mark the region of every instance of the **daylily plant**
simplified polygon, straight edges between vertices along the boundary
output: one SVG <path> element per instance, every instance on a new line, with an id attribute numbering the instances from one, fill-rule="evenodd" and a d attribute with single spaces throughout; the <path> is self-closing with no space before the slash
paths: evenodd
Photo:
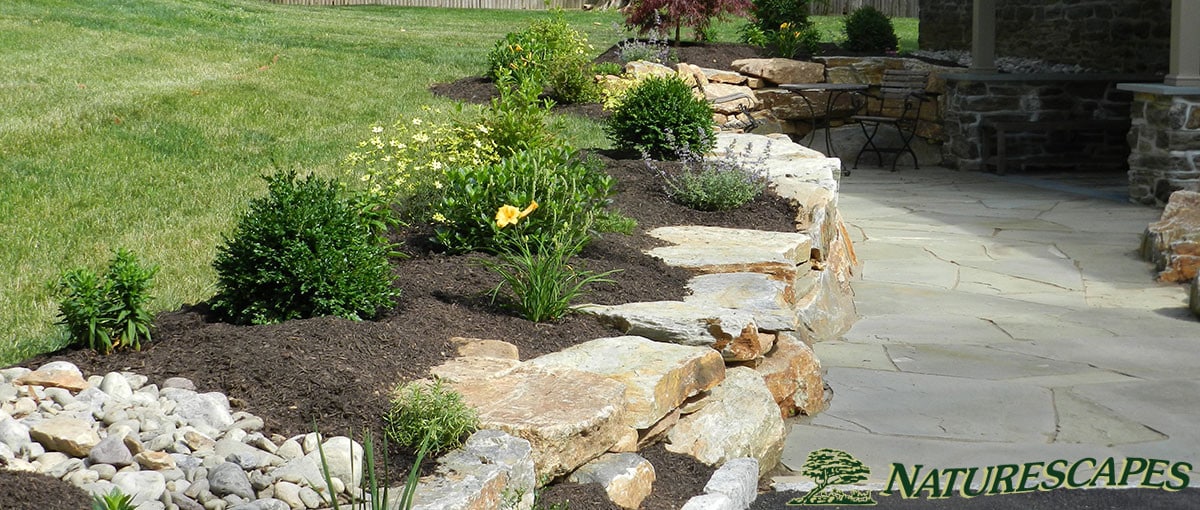
<path id="1" fill-rule="evenodd" d="M 524 218 L 537 209 L 538 205 L 536 201 L 532 201 L 523 211 L 514 206 L 506 204 L 500 207 L 496 214 L 496 224 L 498 228 L 503 228 L 509 225 L 513 225 L 517 224 L 519 220 Z"/>

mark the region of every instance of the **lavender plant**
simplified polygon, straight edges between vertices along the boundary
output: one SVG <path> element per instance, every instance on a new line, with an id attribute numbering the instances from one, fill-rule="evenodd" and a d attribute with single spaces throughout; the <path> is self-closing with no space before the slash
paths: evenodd
<path id="1" fill-rule="evenodd" d="M 706 157 L 683 147 L 676 147 L 676 153 L 682 169 L 674 172 L 668 172 L 658 167 L 648 154 L 643 154 L 643 158 L 649 168 L 664 180 L 664 189 L 670 199 L 690 208 L 703 211 L 722 211 L 736 209 L 756 198 L 766 187 L 766 161 L 769 157 L 769 146 L 761 154 L 755 155 L 752 144 L 748 144 L 740 151 L 728 150 L 716 156 Z"/>

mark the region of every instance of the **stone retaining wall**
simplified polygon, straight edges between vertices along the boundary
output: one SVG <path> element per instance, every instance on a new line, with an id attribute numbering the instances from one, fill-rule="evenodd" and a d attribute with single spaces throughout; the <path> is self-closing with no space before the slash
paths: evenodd
<path id="1" fill-rule="evenodd" d="M 1134 148 L 1128 159 L 1130 180 L 1130 198 L 1137 203 L 1164 206 L 1172 192 L 1179 190 L 1200 191 L 1200 95 L 1164 95 L 1139 92 L 1134 95 L 1132 113 L 1132 126 L 1127 143 Z"/>
<path id="2" fill-rule="evenodd" d="M 996 53 L 998 57 L 1018 57 L 1039 59 L 1054 63 L 1078 65 L 1097 71 L 1139 73 L 1166 73 L 1168 66 L 1171 0 L 1007 0 L 996 4 Z M 969 50 L 971 45 L 972 3 L 958 0 L 920 0 L 919 46 L 926 50 L 958 49 Z"/>
<path id="3" fill-rule="evenodd" d="M 1120 75 L 993 75 L 963 73 L 946 75 L 945 110 L 945 143 L 943 147 L 943 164 L 951 168 L 966 170 L 981 170 L 987 154 L 983 154 L 984 147 L 994 147 L 996 135 L 991 123 L 999 121 L 1048 121 L 1090 119 L 1129 119 L 1132 94 L 1116 89 L 1117 83 L 1143 78 Z M 1073 136 L 1042 133 L 1029 133 L 1008 138 L 1009 155 L 1037 156 L 1048 154 L 1085 154 L 1101 168 L 1120 170 L 1125 167 L 1129 149 L 1123 136 L 1106 136 L 1102 133 L 1080 133 Z"/>

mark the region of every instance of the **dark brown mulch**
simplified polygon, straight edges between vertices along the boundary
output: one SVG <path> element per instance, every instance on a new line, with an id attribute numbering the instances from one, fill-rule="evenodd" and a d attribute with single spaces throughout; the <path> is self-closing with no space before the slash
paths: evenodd
<path id="1" fill-rule="evenodd" d="M 18 471 L 9 471 L 0 466 L 0 510 L 85 510 L 91 508 L 91 499 L 85 491 L 69 483 L 47 475 Z"/>
<path id="2" fill-rule="evenodd" d="M 620 333 L 589 318 L 572 315 L 553 323 L 535 324 L 517 317 L 487 296 L 499 279 L 478 264 L 486 255 L 475 254 L 451 256 L 432 252 L 411 233 L 396 233 L 413 257 L 394 261 L 397 287 L 403 292 L 396 306 L 374 321 L 355 321 L 326 317 L 262 326 L 236 326 L 216 321 L 203 303 L 157 316 L 153 340 L 142 351 L 100 356 L 89 350 L 75 349 L 39 356 L 22 364 L 33 369 L 52 360 L 71 360 L 88 375 L 130 370 L 147 376 L 153 384 L 174 376 L 191 379 L 200 391 L 219 391 L 229 396 L 234 409 L 250 412 L 265 419 L 267 432 L 288 436 L 310 432 L 315 421 L 326 434 L 356 434 L 365 427 L 378 428 L 389 390 L 399 382 L 427 376 L 429 369 L 454 355 L 448 339 L 457 336 L 500 339 L 516 344 L 524 360 L 590 340 Z M 596 153 L 607 172 L 618 180 L 613 208 L 639 221 L 634 235 L 604 234 L 581 253 L 580 265 L 592 271 L 620 270 L 610 276 L 615 282 L 594 285 L 584 299 L 601 304 L 680 299 L 690 274 L 641 253 L 659 243 L 644 234 L 655 227 L 692 224 L 793 232 L 795 211 L 789 203 L 769 193 L 732 212 L 699 212 L 668 201 L 659 180 L 641 160 L 610 153 Z M 713 470 L 689 457 L 668 452 L 659 445 L 642 451 L 658 472 L 653 494 L 642 504 L 644 509 L 662 510 L 679 508 L 690 497 L 699 494 Z M 85 508 L 70 500 L 54 505 L 66 490 L 54 478 L 0 475 L 0 501 L 48 510 Z M 559 484 L 548 487 L 542 497 L 549 502 L 571 499 L 571 509 L 611 508 L 595 487 Z M 496 91 L 492 84 L 478 77 L 433 87 L 436 93 L 472 102 L 486 102 Z M 748 55 L 742 45 L 717 45 L 712 48 L 685 46 L 679 49 L 683 61 L 712 61 L 713 67 Z M 398 482 L 412 463 L 411 452 L 392 451 L 389 478 Z M 567 112 L 591 116 L 599 115 L 599 105 L 585 105 Z M 677 171 L 677 163 L 657 163 L 664 172 Z M 19 493 L 18 500 L 2 496 Z"/>

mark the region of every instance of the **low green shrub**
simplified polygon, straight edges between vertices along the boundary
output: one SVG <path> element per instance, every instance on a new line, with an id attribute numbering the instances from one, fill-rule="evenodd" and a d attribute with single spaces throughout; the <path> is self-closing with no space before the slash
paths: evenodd
<path id="1" fill-rule="evenodd" d="M 612 62 L 600 62 L 593 65 L 592 72 L 597 75 L 604 75 L 619 76 L 624 73 L 624 67 L 618 63 Z"/>
<path id="2" fill-rule="evenodd" d="M 843 25 L 846 38 L 844 48 L 852 51 L 875 52 L 895 51 L 898 47 L 898 40 L 890 19 L 882 12 L 870 5 L 865 5 L 846 16 L 843 20 Z"/>
<path id="3" fill-rule="evenodd" d="M 753 156 L 753 147 L 749 145 L 740 153 L 727 152 L 718 157 L 706 157 L 681 150 L 682 169 L 671 174 L 657 168 L 652 161 L 646 160 L 647 165 L 664 179 L 664 187 L 667 194 L 672 200 L 693 209 L 704 211 L 721 211 L 735 209 L 749 202 L 761 194 L 766 187 L 765 162 L 769 154 Z"/>
<path id="4" fill-rule="evenodd" d="M 608 136 L 619 149 L 631 149 L 641 151 L 657 159 L 676 159 L 675 148 L 680 147 L 696 153 L 706 152 L 714 143 L 713 112 L 709 102 L 695 96 L 689 86 L 676 76 L 648 78 L 636 85 L 625 94 L 604 126 Z"/>
<path id="5" fill-rule="evenodd" d="M 580 103 L 597 101 L 599 94 L 599 89 L 590 73 L 590 53 L 592 49 L 585 35 L 571 27 L 565 20 L 560 12 L 556 12 L 551 18 L 536 20 L 520 31 L 510 33 L 496 43 L 488 57 L 488 76 L 498 83 L 506 76 L 511 76 L 519 82 L 528 82 L 536 85 L 539 92 L 548 87 L 552 98 L 561 103 Z"/>
<path id="6" fill-rule="evenodd" d="M 104 354 L 123 348 L 140 349 L 142 341 L 150 341 L 153 316 L 147 309 L 147 304 L 152 298 L 149 293 L 157 267 L 143 267 L 135 255 L 123 249 L 117 251 L 109 263 L 106 273 L 102 277 L 90 269 L 78 268 L 63 273 L 55 285 L 55 291 L 59 298 L 59 324 L 66 325 L 72 344 L 86 345 L 91 349 Z"/>
<path id="7" fill-rule="evenodd" d="M 586 59 L 567 59 L 560 62 L 549 70 L 547 82 L 551 98 L 558 103 L 569 104 L 591 103 L 598 102 L 601 98 L 601 88 L 592 72 L 593 64 Z"/>
<path id="8" fill-rule="evenodd" d="M 458 447 L 466 437 L 478 428 L 478 420 L 476 412 L 462 401 L 462 396 L 438 380 L 432 383 L 419 381 L 401 384 L 395 388 L 389 408 L 384 416 L 384 432 L 387 438 L 404 447 L 426 449 L 431 453 L 436 454 Z"/>
<path id="9" fill-rule="evenodd" d="M 326 315 L 333 315 L 356 320 L 375 316 L 379 309 L 392 306 L 397 292 L 392 286 L 393 277 L 387 256 L 389 248 L 357 211 L 351 201 L 340 194 L 338 184 L 311 176 L 299 181 L 294 171 L 267 177 L 268 196 L 252 200 L 248 212 L 241 217 L 232 235 L 225 237 L 213 264 L 218 276 L 218 292 L 212 301 L 212 308 L 234 322 L 261 324 Z"/>
<path id="10" fill-rule="evenodd" d="M 524 227 L 528 233 L 536 235 L 569 226 L 579 229 L 586 225 L 586 220 L 607 205 L 608 197 L 612 195 L 613 179 L 597 169 L 596 160 L 577 156 L 564 148 L 536 148 L 514 154 L 498 163 L 486 166 L 465 166 L 447 170 L 441 201 L 435 205 L 434 242 L 453 253 L 472 251 L 496 251 L 494 218 L 498 207 L 507 204 L 522 204 L 539 203 L 541 208 L 537 217 L 530 219 Z"/>
<path id="11" fill-rule="evenodd" d="M 630 217 L 618 211 L 608 210 L 603 210 L 598 213 L 593 220 L 592 229 L 599 233 L 618 233 L 627 235 L 631 235 L 637 227 L 638 223 L 636 219 Z"/>
<path id="12" fill-rule="evenodd" d="M 542 90 L 541 85 L 534 82 L 516 79 L 511 73 L 502 73 L 498 80 L 499 96 L 492 99 L 488 108 L 483 112 L 480 122 L 488 131 L 488 137 L 495 147 L 498 155 L 503 159 L 524 151 L 547 148 L 560 145 L 560 141 L 553 134 L 558 128 L 552 129 L 549 113 L 554 101 L 539 99 Z"/>

